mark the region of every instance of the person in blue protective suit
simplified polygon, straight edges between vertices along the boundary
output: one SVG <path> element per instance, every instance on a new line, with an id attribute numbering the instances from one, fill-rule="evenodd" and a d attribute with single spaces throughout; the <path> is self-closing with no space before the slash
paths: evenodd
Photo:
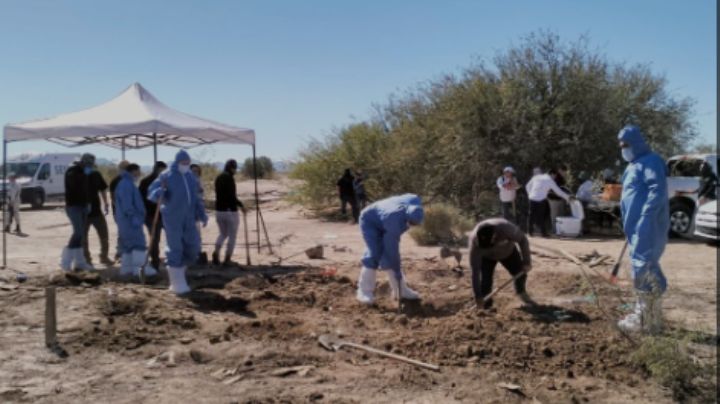
<path id="1" fill-rule="evenodd" d="M 190 291 L 185 275 L 187 266 L 193 264 L 197 261 L 200 250 L 200 237 L 195 222 L 200 221 L 206 227 L 208 220 L 204 206 L 197 191 L 199 187 L 196 177 L 190 170 L 190 155 L 182 149 L 177 154 L 169 170 L 164 172 L 152 183 L 148 192 L 148 199 L 159 204 L 164 229 L 166 236 L 166 253 L 170 290 L 177 294 L 183 294 Z"/>
<path id="2" fill-rule="evenodd" d="M 408 287 L 401 269 L 401 261 L 399 247 L 401 236 L 412 225 L 418 225 L 423 221 L 424 213 L 420 198 L 413 194 L 405 194 L 378 201 L 365 208 L 360 216 L 360 227 L 367 249 L 362 259 L 362 268 L 358 282 L 357 299 L 364 304 L 373 304 L 376 279 L 376 271 L 380 269 L 389 270 L 389 280 L 394 298 L 401 297 L 405 299 L 419 299 L 419 294 Z"/>
<path id="3" fill-rule="evenodd" d="M 628 242 L 634 287 L 637 295 L 634 311 L 619 322 L 617 326 L 627 331 L 642 331 L 650 333 L 656 333 L 662 330 L 662 314 L 661 297 L 667 287 L 667 282 L 660 266 L 660 259 L 667 243 L 670 223 L 666 165 L 663 159 L 657 154 L 651 151 L 638 127 L 634 126 L 626 126 L 619 133 L 618 137 L 620 144 L 622 157 L 629 163 L 622 177 L 622 185 L 621 210 L 624 230 Z"/>
<path id="4" fill-rule="evenodd" d="M 145 264 L 147 247 L 143 226 L 146 212 L 144 202 L 137 186 L 141 172 L 140 167 L 136 164 L 129 164 L 121 174 L 121 178 L 114 192 L 115 218 L 118 228 L 118 234 L 121 257 L 121 266 L 120 275 L 124 277 L 131 277 L 139 275 L 141 267 Z M 157 274 L 145 272 L 147 276 L 154 276 Z"/>

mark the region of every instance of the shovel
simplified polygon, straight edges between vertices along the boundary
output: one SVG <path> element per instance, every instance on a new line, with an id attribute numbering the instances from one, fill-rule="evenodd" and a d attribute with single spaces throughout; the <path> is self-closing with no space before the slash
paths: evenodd
<path id="1" fill-rule="evenodd" d="M 622 260 L 625 254 L 628 245 L 628 241 L 625 241 L 619 257 L 618 258 L 614 267 L 613 267 L 611 275 L 610 280 L 613 284 L 617 283 L 617 276 L 619 272 Z"/>
<path id="2" fill-rule="evenodd" d="M 319 336 L 318 340 L 319 344 L 326 349 L 335 352 L 345 347 L 349 347 L 358 349 L 385 357 L 393 359 L 420 367 L 426 369 L 436 371 L 440 370 L 439 366 L 422 362 L 406 357 L 381 350 L 364 345 L 346 341 L 329 334 Z"/>

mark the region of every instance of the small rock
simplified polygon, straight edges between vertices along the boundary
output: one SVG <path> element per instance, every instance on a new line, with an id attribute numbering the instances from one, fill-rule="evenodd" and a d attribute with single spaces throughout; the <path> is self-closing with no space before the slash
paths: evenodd
<path id="1" fill-rule="evenodd" d="M 567 377 L 570 378 L 574 378 L 575 376 L 573 371 L 572 370 L 568 370 L 567 373 Z"/>
<path id="2" fill-rule="evenodd" d="M 323 399 L 324 397 L 325 396 L 321 393 L 317 392 L 313 393 L 312 392 L 308 398 L 311 401 L 318 401 Z"/>
<path id="3" fill-rule="evenodd" d="M 214 336 L 210 336 L 209 341 L 212 344 L 216 344 L 221 342 L 222 338 L 218 335 L 212 335 Z"/>
<path id="4" fill-rule="evenodd" d="M 195 363 L 202 364 L 212 361 L 212 357 L 211 357 L 207 354 L 201 351 L 192 349 L 194 350 L 189 350 L 189 354 L 191 358 Z"/>
<path id="5" fill-rule="evenodd" d="M 194 340 L 194 338 L 190 337 L 181 337 L 181 338 L 177 340 L 182 344 L 185 345 L 192 343 Z"/>
<path id="6" fill-rule="evenodd" d="M 542 351 L 543 355 L 549 358 L 549 357 L 553 357 L 555 354 L 549 347 L 545 347 Z"/>

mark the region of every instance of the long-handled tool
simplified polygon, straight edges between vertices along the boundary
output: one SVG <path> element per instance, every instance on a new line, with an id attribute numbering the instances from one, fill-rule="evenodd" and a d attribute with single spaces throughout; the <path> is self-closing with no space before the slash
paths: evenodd
<path id="1" fill-rule="evenodd" d="M 510 279 L 506 281 L 495 289 L 491 293 L 484 297 L 482 302 L 483 304 L 490 300 L 492 297 L 512 283 L 524 275 L 525 275 L 529 272 L 526 270 L 524 270 L 519 273 L 515 275 Z"/>
<path id="2" fill-rule="evenodd" d="M 247 215 L 246 211 L 244 210 L 243 209 L 244 233 L 245 242 L 246 258 L 246 263 L 249 267 L 251 265 L 250 252 L 250 250 L 248 238 Z"/>
<path id="3" fill-rule="evenodd" d="M 156 209 L 154 213 L 150 236 L 148 246 L 152 247 L 155 240 L 155 237 L 159 235 L 156 234 L 159 221 L 160 211 L 163 199 L 162 194 L 158 198 L 156 205 Z M 148 264 L 150 257 L 149 250 L 145 257 L 145 261 L 141 267 L 139 275 L 141 284 L 145 285 L 145 268 Z"/>
<path id="4" fill-rule="evenodd" d="M 393 359 L 420 367 L 428 370 L 439 371 L 440 367 L 436 365 L 422 362 L 403 356 L 395 354 L 360 344 L 349 342 L 328 334 L 319 336 L 318 340 L 319 344 L 326 349 L 335 352 L 345 347 L 349 347 L 358 349 L 385 357 Z"/>
<path id="5" fill-rule="evenodd" d="M 613 284 L 617 283 L 617 276 L 619 272 L 622 260 L 625 254 L 626 250 L 628 246 L 628 241 L 626 240 L 624 244 L 620 254 L 612 270 L 610 280 Z"/>

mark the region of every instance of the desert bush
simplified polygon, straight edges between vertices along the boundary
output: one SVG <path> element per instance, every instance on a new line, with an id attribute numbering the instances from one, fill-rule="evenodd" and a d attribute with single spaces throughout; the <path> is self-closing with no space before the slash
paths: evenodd
<path id="1" fill-rule="evenodd" d="M 639 347 L 630 357 L 631 362 L 645 370 L 662 385 L 672 390 L 674 398 L 679 401 L 687 401 L 691 396 L 699 397 L 707 395 L 709 391 L 717 388 L 716 384 L 712 383 L 711 379 L 715 379 L 711 370 L 693 360 L 684 348 L 688 341 L 684 339 L 678 339 L 667 336 L 651 336 L 643 339 Z"/>
<path id="2" fill-rule="evenodd" d="M 541 32 L 526 36 L 518 45 L 498 54 L 491 65 L 479 62 L 454 75 L 447 75 L 390 98 L 386 104 L 378 106 L 370 120 L 342 127 L 324 140 L 314 140 L 301 152 L 291 176 L 304 181 L 298 190 L 299 200 L 308 205 L 323 205 L 335 196 L 335 182 L 345 168 L 361 169 L 370 175 L 366 185 L 373 200 L 408 192 L 419 194 L 427 200 L 450 203 L 473 215 L 486 217 L 497 205 L 495 182 L 504 165 L 514 166 L 522 183 L 527 182 L 534 166 L 548 168 L 565 162 L 572 172 L 592 172 L 615 166 L 619 159 L 616 135 L 623 125 L 632 123 L 640 126 L 654 149 L 665 155 L 680 152 L 695 137 L 695 129 L 691 121 L 692 101 L 669 93 L 665 78 L 650 71 L 647 66 L 615 63 L 591 48 L 585 38 L 573 43 L 562 42 L 556 34 Z M 492 205 L 487 204 L 489 192 L 495 200 Z"/>
<path id="3" fill-rule="evenodd" d="M 437 203 L 425 207 L 425 216 L 422 225 L 412 227 L 409 234 L 419 245 L 463 245 L 467 243 L 467 238 L 466 233 L 472 229 L 474 225 L 473 221 L 463 215 L 459 209 L 447 204 Z"/>
<path id="4" fill-rule="evenodd" d="M 269 179 L 273 177 L 274 172 L 274 168 L 272 160 L 268 157 L 264 156 L 257 157 L 257 178 Z M 241 170 L 241 174 L 246 178 L 254 178 L 254 171 L 255 167 L 252 158 L 247 158 L 244 162 Z"/>

